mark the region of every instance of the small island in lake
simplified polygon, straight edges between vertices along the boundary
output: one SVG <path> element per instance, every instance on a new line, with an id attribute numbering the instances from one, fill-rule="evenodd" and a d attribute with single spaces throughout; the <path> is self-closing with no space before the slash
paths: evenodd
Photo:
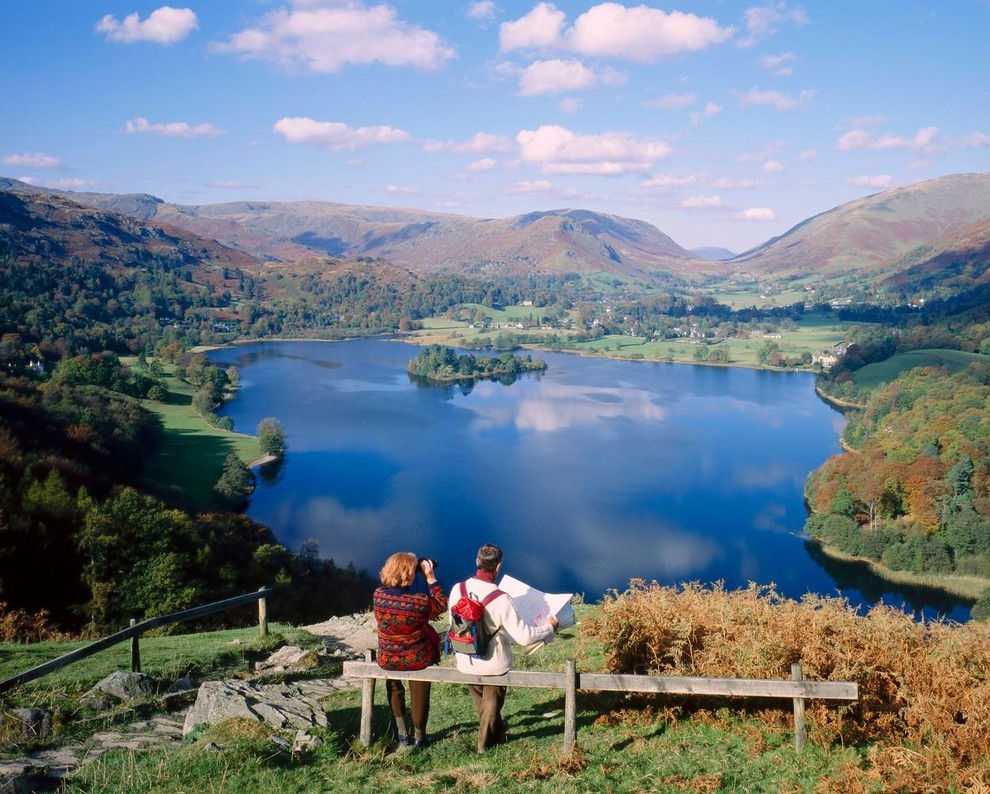
<path id="1" fill-rule="evenodd" d="M 512 378 L 524 372 L 534 371 L 541 372 L 547 369 L 546 363 L 529 355 L 522 357 L 506 352 L 491 356 L 478 356 L 471 354 L 458 355 L 452 348 L 440 345 L 430 345 L 408 363 L 408 372 L 414 376 L 437 382 L 449 382 L 487 378 Z"/>

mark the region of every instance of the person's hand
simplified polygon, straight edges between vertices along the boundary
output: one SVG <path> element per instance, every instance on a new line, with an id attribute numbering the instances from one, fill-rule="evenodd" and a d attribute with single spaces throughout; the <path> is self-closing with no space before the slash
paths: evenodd
<path id="1" fill-rule="evenodd" d="M 421 570 L 425 577 L 428 584 L 434 584 L 437 580 L 434 569 L 432 560 L 426 559 L 422 559 L 419 564 Z"/>
<path id="2" fill-rule="evenodd" d="M 550 615 L 548 618 L 548 621 L 556 634 L 559 624 L 558 618 L 554 615 Z"/>

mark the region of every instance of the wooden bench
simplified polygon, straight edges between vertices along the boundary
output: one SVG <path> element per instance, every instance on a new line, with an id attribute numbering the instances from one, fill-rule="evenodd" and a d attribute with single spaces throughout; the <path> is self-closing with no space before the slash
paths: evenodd
<path id="1" fill-rule="evenodd" d="M 567 660 L 564 672 L 513 670 L 500 676 L 479 676 L 462 673 L 453 668 L 436 666 L 414 671 L 386 671 L 373 662 L 369 650 L 364 661 L 344 661 L 343 676 L 363 679 L 360 734 L 358 739 L 366 746 L 370 745 L 375 680 L 385 678 L 446 683 L 492 685 L 535 688 L 563 689 L 565 694 L 563 747 L 569 753 L 576 744 L 577 691 L 602 691 L 634 693 L 785 698 L 793 700 L 795 743 L 798 750 L 802 750 L 806 742 L 805 703 L 806 699 L 820 699 L 853 701 L 858 699 L 858 683 L 804 681 L 800 663 L 792 664 L 792 679 L 746 679 L 590 673 L 577 673 L 574 660 Z"/>

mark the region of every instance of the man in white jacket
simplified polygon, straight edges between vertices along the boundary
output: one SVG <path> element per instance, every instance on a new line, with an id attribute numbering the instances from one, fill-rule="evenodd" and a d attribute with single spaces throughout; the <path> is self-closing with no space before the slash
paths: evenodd
<path id="1" fill-rule="evenodd" d="M 558 624 L 557 617 L 550 615 L 546 624 L 539 626 L 530 625 L 521 619 L 510 596 L 504 592 L 489 602 L 485 609 L 484 624 L 490 639 L 487 651 L 480 659 L 464 653 L 456 653 L 456 667 L 461 672 L 478 675 L 502 675 L 512 668 L 513 657 L 511 642 L 524 646 L 548 639 L 555 633 Z M 478 753 L 505 742 L 507 725 L 501 714 L 507 687 L 499 685 L 472 685 L 468 686 L 479 722 Z M 479 549 L 476 560 L 477 573 L 464 582 L 468 594 L 480 601 L 497 589 L 496 581 L 501 569 L 503 554 L 501 549 L 493 544 L 485 544 Z M 460 583 L 454 585 L 449 598 L 451 607 L 461 599 Z"/>

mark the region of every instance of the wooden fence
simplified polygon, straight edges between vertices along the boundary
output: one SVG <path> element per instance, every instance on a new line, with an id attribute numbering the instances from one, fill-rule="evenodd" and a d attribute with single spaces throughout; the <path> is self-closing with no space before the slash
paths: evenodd
<path id="1" fill-rule="evenodd" d="M 358 738 L 367 747 L 371 742 L 372 712 L 376 679 L 394 679 L 466 684 L 499 685 L 518 687 L 563 689 L 565 694 L 563 744 L 565 752 L 570 752 L 576 744 L 577 691 L 584 691 L 779 698 L 793 699 L 795 745 L 800 752 L 806 743 L 805 704 L 806 699 L 858 700 L 858 683 L 804 681 L 800 663 L 792 664 L 792 679 L 745 679 L 589 673 L 577 673 L 574 660 L 567 660 L 564 672 L 529 671 L 513 670 L 498 676 L 480 676 L 461 673 L 455 669 L 436 666 L 414 671 L 385 671 L 371 660 L 371 651 L 366 651 L 366 661 L 344 661 L 343 675 L 363 679 L 360 733 Z"/>
<path id="2" fill-rule="evenodd" d="M 267 596 L 273 592 L 273 588 L 260 588 L 258 591 L 138 622 L 132 620 L 129 627 L 9 678 L 0 681 L 0 693 L 27 682 L 39 678 L 65 666 L 129 639 L 131 640 L 131 670 L 139 673 L 141 668 L 139 638 L 142 633 L 157 627 L 191 620 L 258 600 L 259 630 L 262 637 L 267 636 L 268 630 L 267 607 Z"/>

